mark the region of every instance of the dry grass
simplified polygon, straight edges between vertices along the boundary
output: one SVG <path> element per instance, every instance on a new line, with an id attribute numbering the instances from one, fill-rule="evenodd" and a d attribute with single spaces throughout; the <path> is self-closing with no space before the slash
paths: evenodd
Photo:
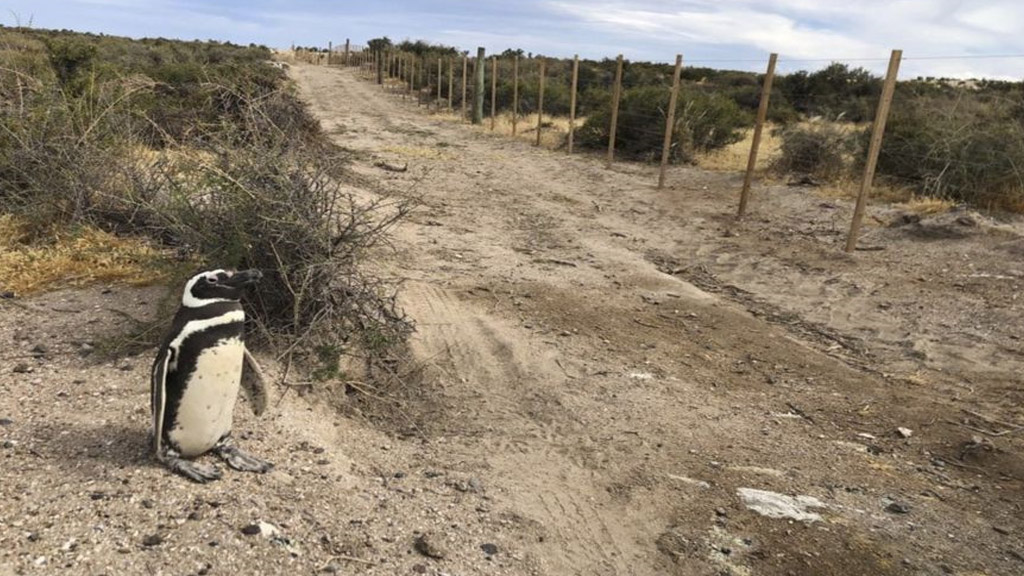
<path id="1" fill-rule="evenodd" d="M 723 172 L 746 170 L 750 151 L 752 145 L 754 129 L 750 128 L 746 132 L 743 139 L 724 148 L 710 152 L 697 155 L 696 162 L 699 167 L 707 170 Z M 765 125 L 762 131 L 762 136 L 755 170 L 759 172 L 766 172 L 775 157 L 780 152 L 782 140 L 779 136 L 775 135 L 771 125 Z"/>
<path id="2" fill-rule="evenodd" d="M 568 117 L 545 115 L 543 117 L 543 129 L 541 137 L 541 146 L 552 150 L 566 148 L 570 122 Z M 485 113 L 482 124 L 477 128 L 484 132 L 503 137 L 513 138 L 513 127 L 512 116 L 510 112 L 499 112 L 494 119 L 494 129 L 491 128 L 492 122 L 489 113 L 489 108 L 485 108 Z M 515 138 L 532 144 L 536 143 L 537 113 L 526 115 L 521 115 L 517 118 Z M 450 114 L 444 107 L 438 114 L 445 119 L 456 122 L 463 122 L 460 110 L 457 106 Z M 577 131 L 583 124 L 586 118 L 578 117 L 576 121 Z"/>
<path id="3" fill-rule="evenodd" d="M 950 211 L 956 204 L 950 200 L 927 197 L 913 196 L 911 198 L 899 204 L 899 207 L 907 211 L 923 215 L 930 214 L 937 214 Z"/>
<path id="4" fill-rule="evenodd" d="M 73 232 L 52 232 L 47 239 L 30 241 L 26 225 L 10 215 L 2 215 L 0 219 L 0 289 L 23 296 L 47 290 L 84 285 L 100 282 L 120 282 L 132 285 L 155 284 L 165 280 L 173 273 L 168 253 L 157 249 L 143 239 L 118 237 L 91 227 L 85 227 Z"/>

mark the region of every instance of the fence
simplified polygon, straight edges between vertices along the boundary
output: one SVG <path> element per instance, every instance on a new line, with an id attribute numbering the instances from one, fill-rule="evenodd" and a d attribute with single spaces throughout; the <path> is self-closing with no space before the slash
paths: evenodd
<path id="1" fill-rule="evenodd" d="M 531 132 L 534 145 L 540 146 L 558 118 L 567 118 L 564 137 L 557 140 L 570 155 L 582 147 L 603 150 L 605 164 L 610 167 L 619 156 L 659 163 L 657 189 L 665 186 L 667 165 L 692 158 L 695 150 L 719 150 L 750 130 L 750 144 L 744 155 L 744 179 L 737 198 L 737 217 L 746 215 L 758 166 L 770 165 L 812 179 L 857 171 L 858 190 L 845 250 L 855 250 L 867 201 L 879 167 L 886 180 L 935 196 L 959 199 L 964 184 L 984 170 L 995 170 L 1004 207 L 1024 210 L 1024 136 L 1024 84 L 983 82 L 981 87 L 927 78 L 901 83 L 901 100 L 909 103 L 901 111 L 895 137 L 884 138 L 903 52 L 893 50 L 885 79 L 875 78 L 864 70 L 835 63 L 816 73 L 797 72 L 776 80 L 777 54 L 770 54 L 764 75 L 685 66 L 680 54 L 673 65 L 628 62 L 621 56 L 600 61 L 553 59 L 510 51 L 486 59 L 481 48 L 476 58 L 452 48 L 434 47 L 419 52 L 353 47 L 346 41 L 344 49 L 331 46 L 327 52 L 301 53 L 301 61 L 356 67 L 363 78 L 380 84 L 383 89 L 435 111 L 448 111 L 482 124 L 486 102 L 490 131 L 505 121 L 512 136 Z M 935 117 L 917 108 L 940 107 L 949 99 L 953 108 L 971 90 L 1005 95 L 1004 102 L 973 110 L 971 117 L 930 134 L 927 124 Z M 950 141 L 966 121 L 981 135 L 993 123 L 1005 126 L 1000 136 L 1011 144 L 1009 153 L 990 137 L 965 144 L 974 151 L 966 155 Z M 781 136 L 782 145 L 765 156 L 761 149 L 769 122 Z M 1017 124 L 1000 122 L 1000 113 Z"/>

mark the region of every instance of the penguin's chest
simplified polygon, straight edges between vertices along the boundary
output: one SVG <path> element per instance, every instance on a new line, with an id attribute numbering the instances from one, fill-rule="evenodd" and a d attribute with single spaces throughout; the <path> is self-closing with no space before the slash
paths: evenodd
<path id="1" fill-rule="evenodd" d="M 216 345 L 205 349 L 197 356 L 195 368 L 188 377 L 184 387 L 175 422 L 171 429 L 169 436 L 182 455 L 188 457 L 199 455 L 209 450 L 226 434 L 231 430 L 234 405 L 239 392 L 244 352 L 244 345 L 239 338 L 230 338 L 221 341 Z"/>

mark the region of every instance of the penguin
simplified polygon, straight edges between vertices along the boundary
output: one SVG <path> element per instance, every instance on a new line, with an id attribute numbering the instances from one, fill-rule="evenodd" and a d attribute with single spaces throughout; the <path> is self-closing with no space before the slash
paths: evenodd
<path id="1" fill-rule="evenodd" d="M 234 271 L 219 269 L 196 274 L 186 282 L 179 308 L 157 354 L 151 373 L 152 438 L 156 459 L 172 471 L 200 483 L 220 479 L 222 473 L 216 466 L 199 464 L 192 459 L 212 451 L 234 469 L 262 473 L 272 470 L 272 464 L 244 453 L 235 446 L 230 435 L 235 402 L 240 388 L 244 389 L 256 414 L 261 415 L 267 404 L 267 390 L 262 372 L 243 342 L 244 311 L 239 301 L 245 288 L 258 282 L 263 274 L 258 270 Z"/>

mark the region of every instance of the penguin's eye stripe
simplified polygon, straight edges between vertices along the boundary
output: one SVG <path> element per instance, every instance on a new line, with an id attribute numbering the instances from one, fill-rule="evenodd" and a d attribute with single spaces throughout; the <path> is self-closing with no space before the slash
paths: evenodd
<path id="1" fill-rule="evenodd" d="M 218 278 L 215 276 L 209 276 L 205 278 L 208 283 L 214 284 L 218 282 Z"/>

